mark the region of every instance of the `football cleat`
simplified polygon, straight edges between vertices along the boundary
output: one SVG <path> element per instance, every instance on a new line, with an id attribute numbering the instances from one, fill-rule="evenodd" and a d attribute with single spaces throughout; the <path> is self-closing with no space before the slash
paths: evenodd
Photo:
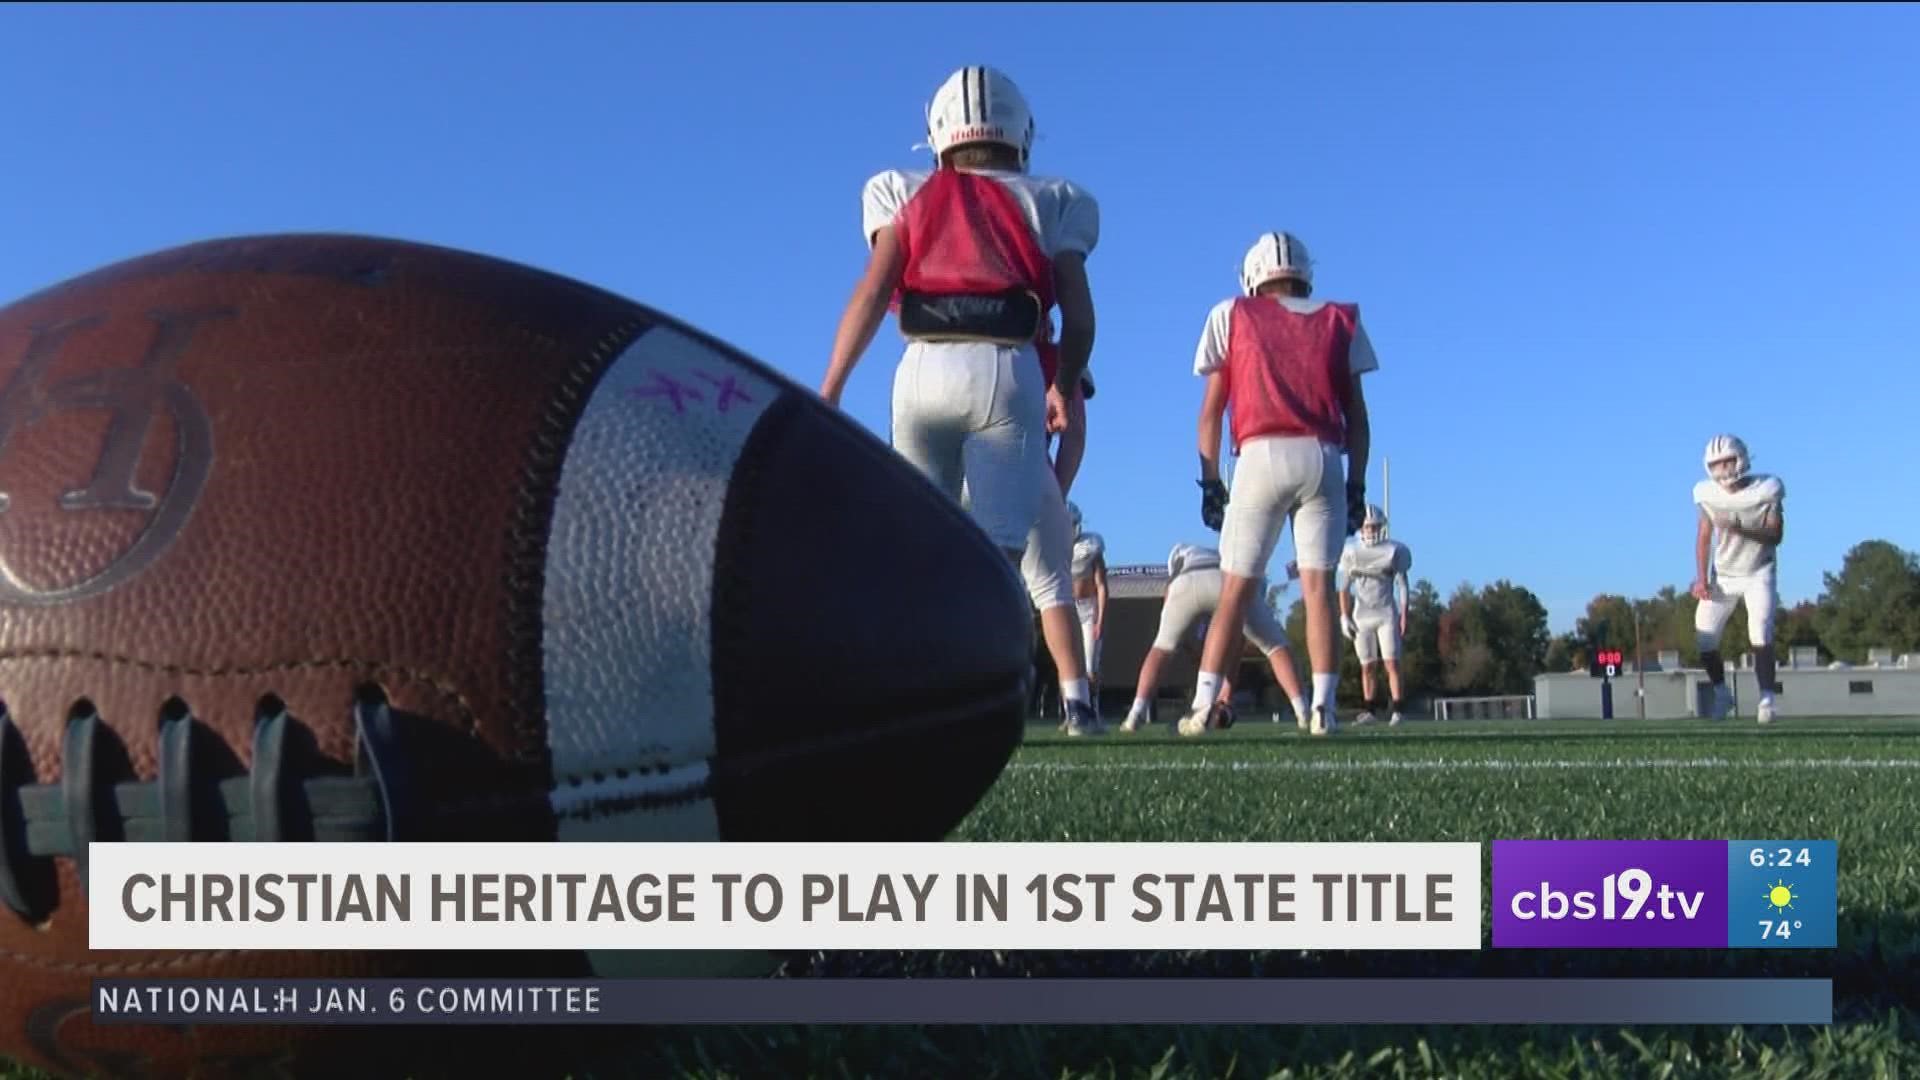
<path id="1" fill-rule="evenodd" d="M 1098 715 L 1089 703 L 1069 701 L 1067 705 L 1068 718 L 1065 732 L 1071 737 L 1102 734 L 1105 729 Z"/>
<path id="2" fill-rule="evenodd" d="M 1183 736 L 1196 736 L 1204 734 L 1210 729 L 1223 729 L 1232 726 L 1233 719 L 1231 707 L 1222 702 L 1216 702 L 1211 706 L 1191 709 L 1179 722 L 1178 733 Z"/>
<path id="3" fill-rule="evenodd" d="M 1711 718 L 1717 721 L 1726 719 L 1731 712 L 1733 703 L 1730 689 L 1723 684 L 1714 688 L 1714 699 L 1712 705 Z"/>

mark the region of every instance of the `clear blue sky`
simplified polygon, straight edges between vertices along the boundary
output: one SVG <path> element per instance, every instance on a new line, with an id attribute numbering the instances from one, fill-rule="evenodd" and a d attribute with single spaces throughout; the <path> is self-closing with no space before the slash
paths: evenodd
<path id="1" fill-rule="evenodd" d="M 854 7 L 1 8 L 0 297 L 9 299 L 96 266 L 165 246 L 238 233 L 341 229 L 464 247 L 572 274 L 695 322 L 816 386 L 845 297 L 863 265 L 858 192 L 873 171 L 922 164 L 923 104 L 953 67 L 986 62 L 1010 72 L 1032 101 L 1042 133 L 1034 168 L 1075 178 L 1101 199 L 1105 233 L 1090 265 L 1100 319 L 1089 462 L 1074 495 L 1119 562 L 1162 560 L 1173 541 L 1212 539 L 1198 520 L 1191 357 L 1208 307 L 1234 290 L 1239 257 L 1261 230 L 1293 229 L 1316 253 L 1320 295 L 1360 301 L 1383 365 L 1370 384 L 1377 459 L 1391 457 L 1393 528 L 1440 590 L 1506 577 L 1536 590 L 1563 631 L 1597 591 L 1643 594 L 1690 579 L 1693 485 L 1707 436 L 1731 429 L 1790 487 L 1782 598 L 1810 599 L 1850 545 L 1872 535 L 1919 548 L 1920 376 L 1920 12 L 1911 7 L 1182 6 Z M 846 406 L 883 436 L 899 339 L 889 322 L 853 378 Z"/>

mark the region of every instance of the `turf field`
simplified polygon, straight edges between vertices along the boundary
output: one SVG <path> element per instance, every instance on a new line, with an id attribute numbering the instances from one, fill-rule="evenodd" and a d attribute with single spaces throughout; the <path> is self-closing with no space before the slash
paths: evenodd
<path id="1" fill-rule="evenodd" d="M 1238 1077 L 1920 1077 L 1920 720 L 1786 720 L 1768 729 L 1736 721 L 1411 723 L 1346 729 L 1332 739 L 1310 739 L 1293 727 L 1245 717 L 1232 732 L 1181 741 L 1164 722 L 1138 734 L 1071 740 L 1038 723 L 1000 783 L 957 833 L 957 840 L 1492 840 L 1498 838 L 1835 838 L 1840 843 L 1838 951 L 1363 953 L 1133 953 L 833 954 L 794 959 L 788 975 L 1155 975 L 1832 976 L 1836 981 L 1836 1025 L 1803 1029 L 1347 1028 L 684 1028 L 634 1034 L 620 1053 L 573 1060 L 561 1075 L 609 1077 L 697 1076 Z"/>

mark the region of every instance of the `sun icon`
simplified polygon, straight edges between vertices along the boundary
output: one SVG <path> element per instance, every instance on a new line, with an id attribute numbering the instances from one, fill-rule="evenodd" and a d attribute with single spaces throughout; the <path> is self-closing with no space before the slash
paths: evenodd
<path id="1" fill-rule="evenodd" d="M 1770 888 L 1767 895 L 1767 902 L 1777 910 L 1786 910 L 1791 909 L 1793 903 L 1798 897 L 1786 883 L 1777 880 Z"/>

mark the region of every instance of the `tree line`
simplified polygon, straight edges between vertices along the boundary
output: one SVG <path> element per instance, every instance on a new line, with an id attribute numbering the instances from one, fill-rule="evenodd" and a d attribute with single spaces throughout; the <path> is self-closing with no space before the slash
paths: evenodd
<path id="1" fill-rule="evenodd" d="M 1443 602 L 1431 580 L 1412 581 L 1400 663 L 1408 699 L 1532 693 L 1534 677 L 1543 672 L 1586 670 L 1594 649 L 1618 649 L 1633 659 L 1637 619 L 1640 652 L 1650 664 L 1662 650 L 1677 650 L 1684 666 L 1697 666 L 1699 658 L 1693 623 L 1698 602 L 1683 584 L 1665 586 L 1650 598 L 1604 593 L 1593 598 L 1571 634 L 1551 635 L 1546 609 L 1533 592 L 1504 578 L 1480 587 L 1461 582 Z M 1859 543 L 1847 552 L 1838 571 L 1824 573 L 1821 595 L 1775 613 L 1775 644 L 1783 663 L 1791 646 L 1814 646 L 1821 662 L 1865 663 L 1870 648 L 1890 648 L 1895 655 L 1920 651 L 1920 555 L 1877 538 Z M 1343 640 L 1340 691 L 1343 711 L 1360 707 L 1360 671 L 1351 646 Z M 1304 604 L 1296 599 L 1287 616 L 1287 630 L 1304 680 L 1307 670 Z M 1737 609 L 1723 636 L 1723 653 L 1736 657 L 1750 648 L 1745 605 Z M 1269 683 L 1250 666 L 1248 688 Z M 1383 686 L 1376 690 L 1376 704 L 1386 696 Z"/>

